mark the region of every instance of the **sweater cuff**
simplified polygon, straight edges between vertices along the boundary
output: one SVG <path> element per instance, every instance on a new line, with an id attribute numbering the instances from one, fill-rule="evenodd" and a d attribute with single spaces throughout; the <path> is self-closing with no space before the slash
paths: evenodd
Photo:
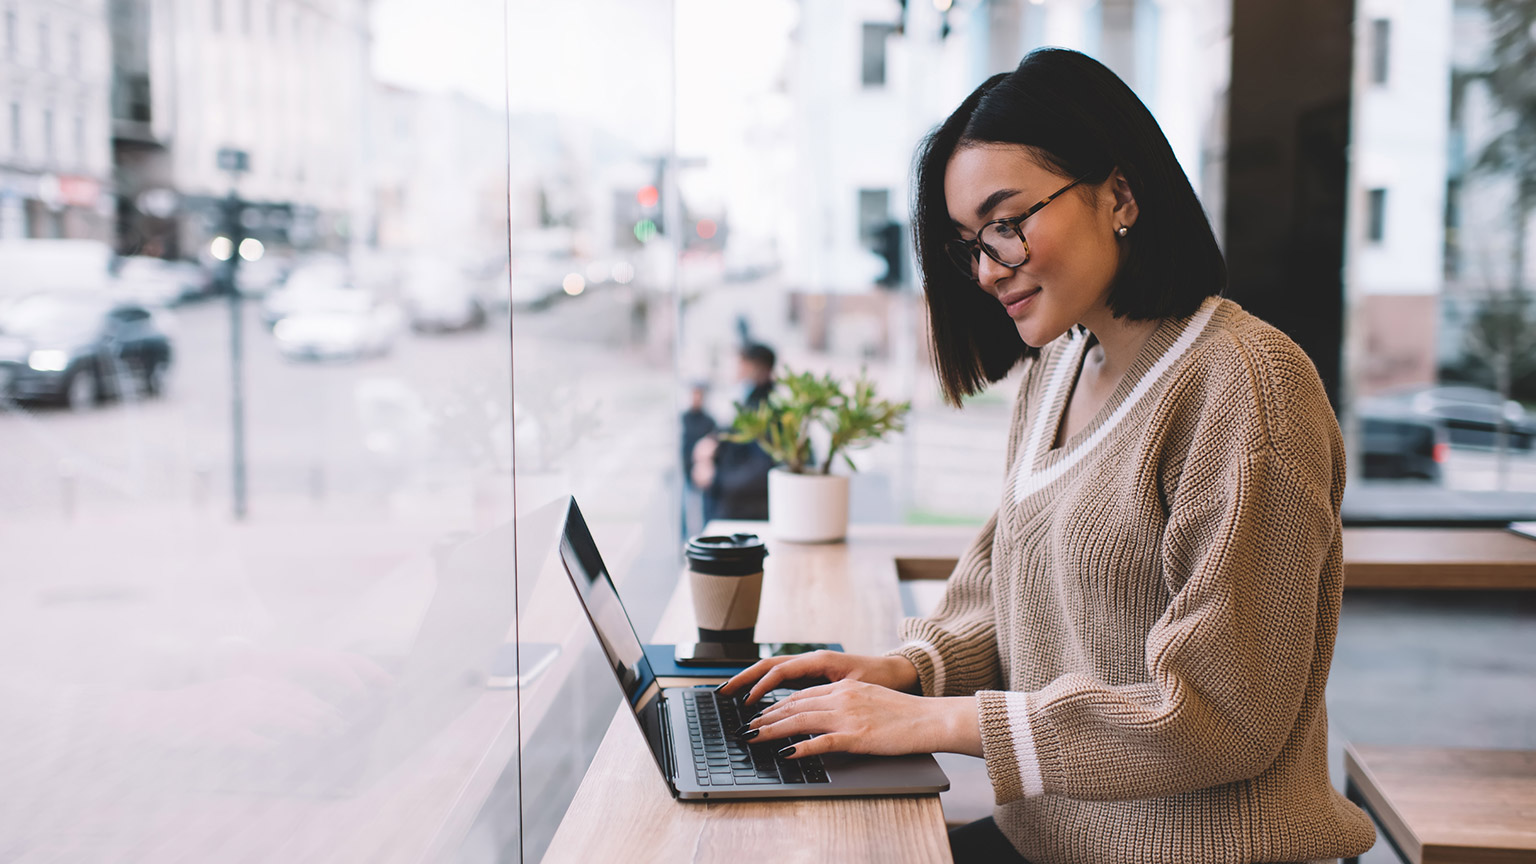
<path id="1" fill-rule="evenodd" d="M 945 670 L 942 656 L 934 645 L 926 640 L 910 640 L 889 653 L 908 659 L 918 671 L 921 695 L 931 697 L 943 696 L 945 681 Z"/>
<path id="2" fill-rule="evenodd" d="M 997 806 L 1001 806 L 1020 799 L 1044 795 L 1044 788 L 1029 711 L 1029 694 L 1003 691 L 980 691 L 976 695 L 985 764 L 995 792 Z"/>

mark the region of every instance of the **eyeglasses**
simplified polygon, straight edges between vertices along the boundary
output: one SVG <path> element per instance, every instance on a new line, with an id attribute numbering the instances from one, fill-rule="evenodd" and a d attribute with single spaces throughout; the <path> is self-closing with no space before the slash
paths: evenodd
<path id="1" fill-rule="evenodd" d="M 1084 179 L 1079 177 L 1032 206 L 1018 216 L 994 220 L 983 225 L 975 240 L 968 241 L 958 237 L 947 240 L 945 250 L 956 267 L 974 281 L 979 281 L 979 256 L 982 251 L 1003 267 L 1014 268 L 1021 266 L 1029 260 L 1031 250 L 1020 228 L 1023 222 Z"/>

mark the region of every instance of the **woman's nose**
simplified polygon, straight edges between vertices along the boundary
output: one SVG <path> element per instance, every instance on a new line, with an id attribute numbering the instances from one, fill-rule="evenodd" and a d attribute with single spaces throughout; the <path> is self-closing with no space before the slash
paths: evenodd
<path id="1" fill-rule="evenodd" d="M 1008 267 L 996 261 L 982 251 L 979 255 L 977 267 L 977 280 L 981 287 L 991 293 L 996 293 L 995 287 L 997 283 L 1013 274 L 1015 268 Z"/>

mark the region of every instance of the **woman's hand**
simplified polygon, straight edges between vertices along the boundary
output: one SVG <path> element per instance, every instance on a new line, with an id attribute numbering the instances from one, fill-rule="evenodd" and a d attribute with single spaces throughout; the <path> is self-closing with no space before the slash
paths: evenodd
<path id="1" fill-rule="evenodd" d="M 793 758 L 837 752 L 888 755 L 940 752 L 956 752 L 979 756 L 983 755 L 975 697 L 927 698 L 897 691 L 881 685 L 846 678 L 835 683 L 805 689 L 782 700 L 752 720 L 741 737 L 745 740 L 772 741 L 795 735 L 816 736 L 797 743 L 784 755 Z"/>
<path id="2" fill-rule="evenodd" d="M 916 692 L 919 682 L 917 670 L 909 660 L 899 656 L 864 656 L 826 650 L 820 650 L 805 654 L 765 659 L 742 671 L 720 686 L 719 691 L 731 696 L 750 685 L 750 689 L 741 701 L 746 705 L 753 704 L 770 691 L 796 680 L 862 681 L 895 691 Z"/>

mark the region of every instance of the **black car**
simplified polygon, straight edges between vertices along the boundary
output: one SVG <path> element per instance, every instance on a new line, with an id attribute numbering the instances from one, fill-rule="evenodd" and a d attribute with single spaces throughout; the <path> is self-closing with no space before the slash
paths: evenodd
<path id="1" fill-rule="evenodd" d="M 40 400 L 59 401 L 81 411 L 108 397 L 120 397 L 136 390 L 152 396 L 161 392 L 172 358 L 171 341 L 151 312 L 140 305 L 118 303 L 92 296 L 46 294 L 29 296 L 0 309 L 0 398 L 3 402 Z"/>

